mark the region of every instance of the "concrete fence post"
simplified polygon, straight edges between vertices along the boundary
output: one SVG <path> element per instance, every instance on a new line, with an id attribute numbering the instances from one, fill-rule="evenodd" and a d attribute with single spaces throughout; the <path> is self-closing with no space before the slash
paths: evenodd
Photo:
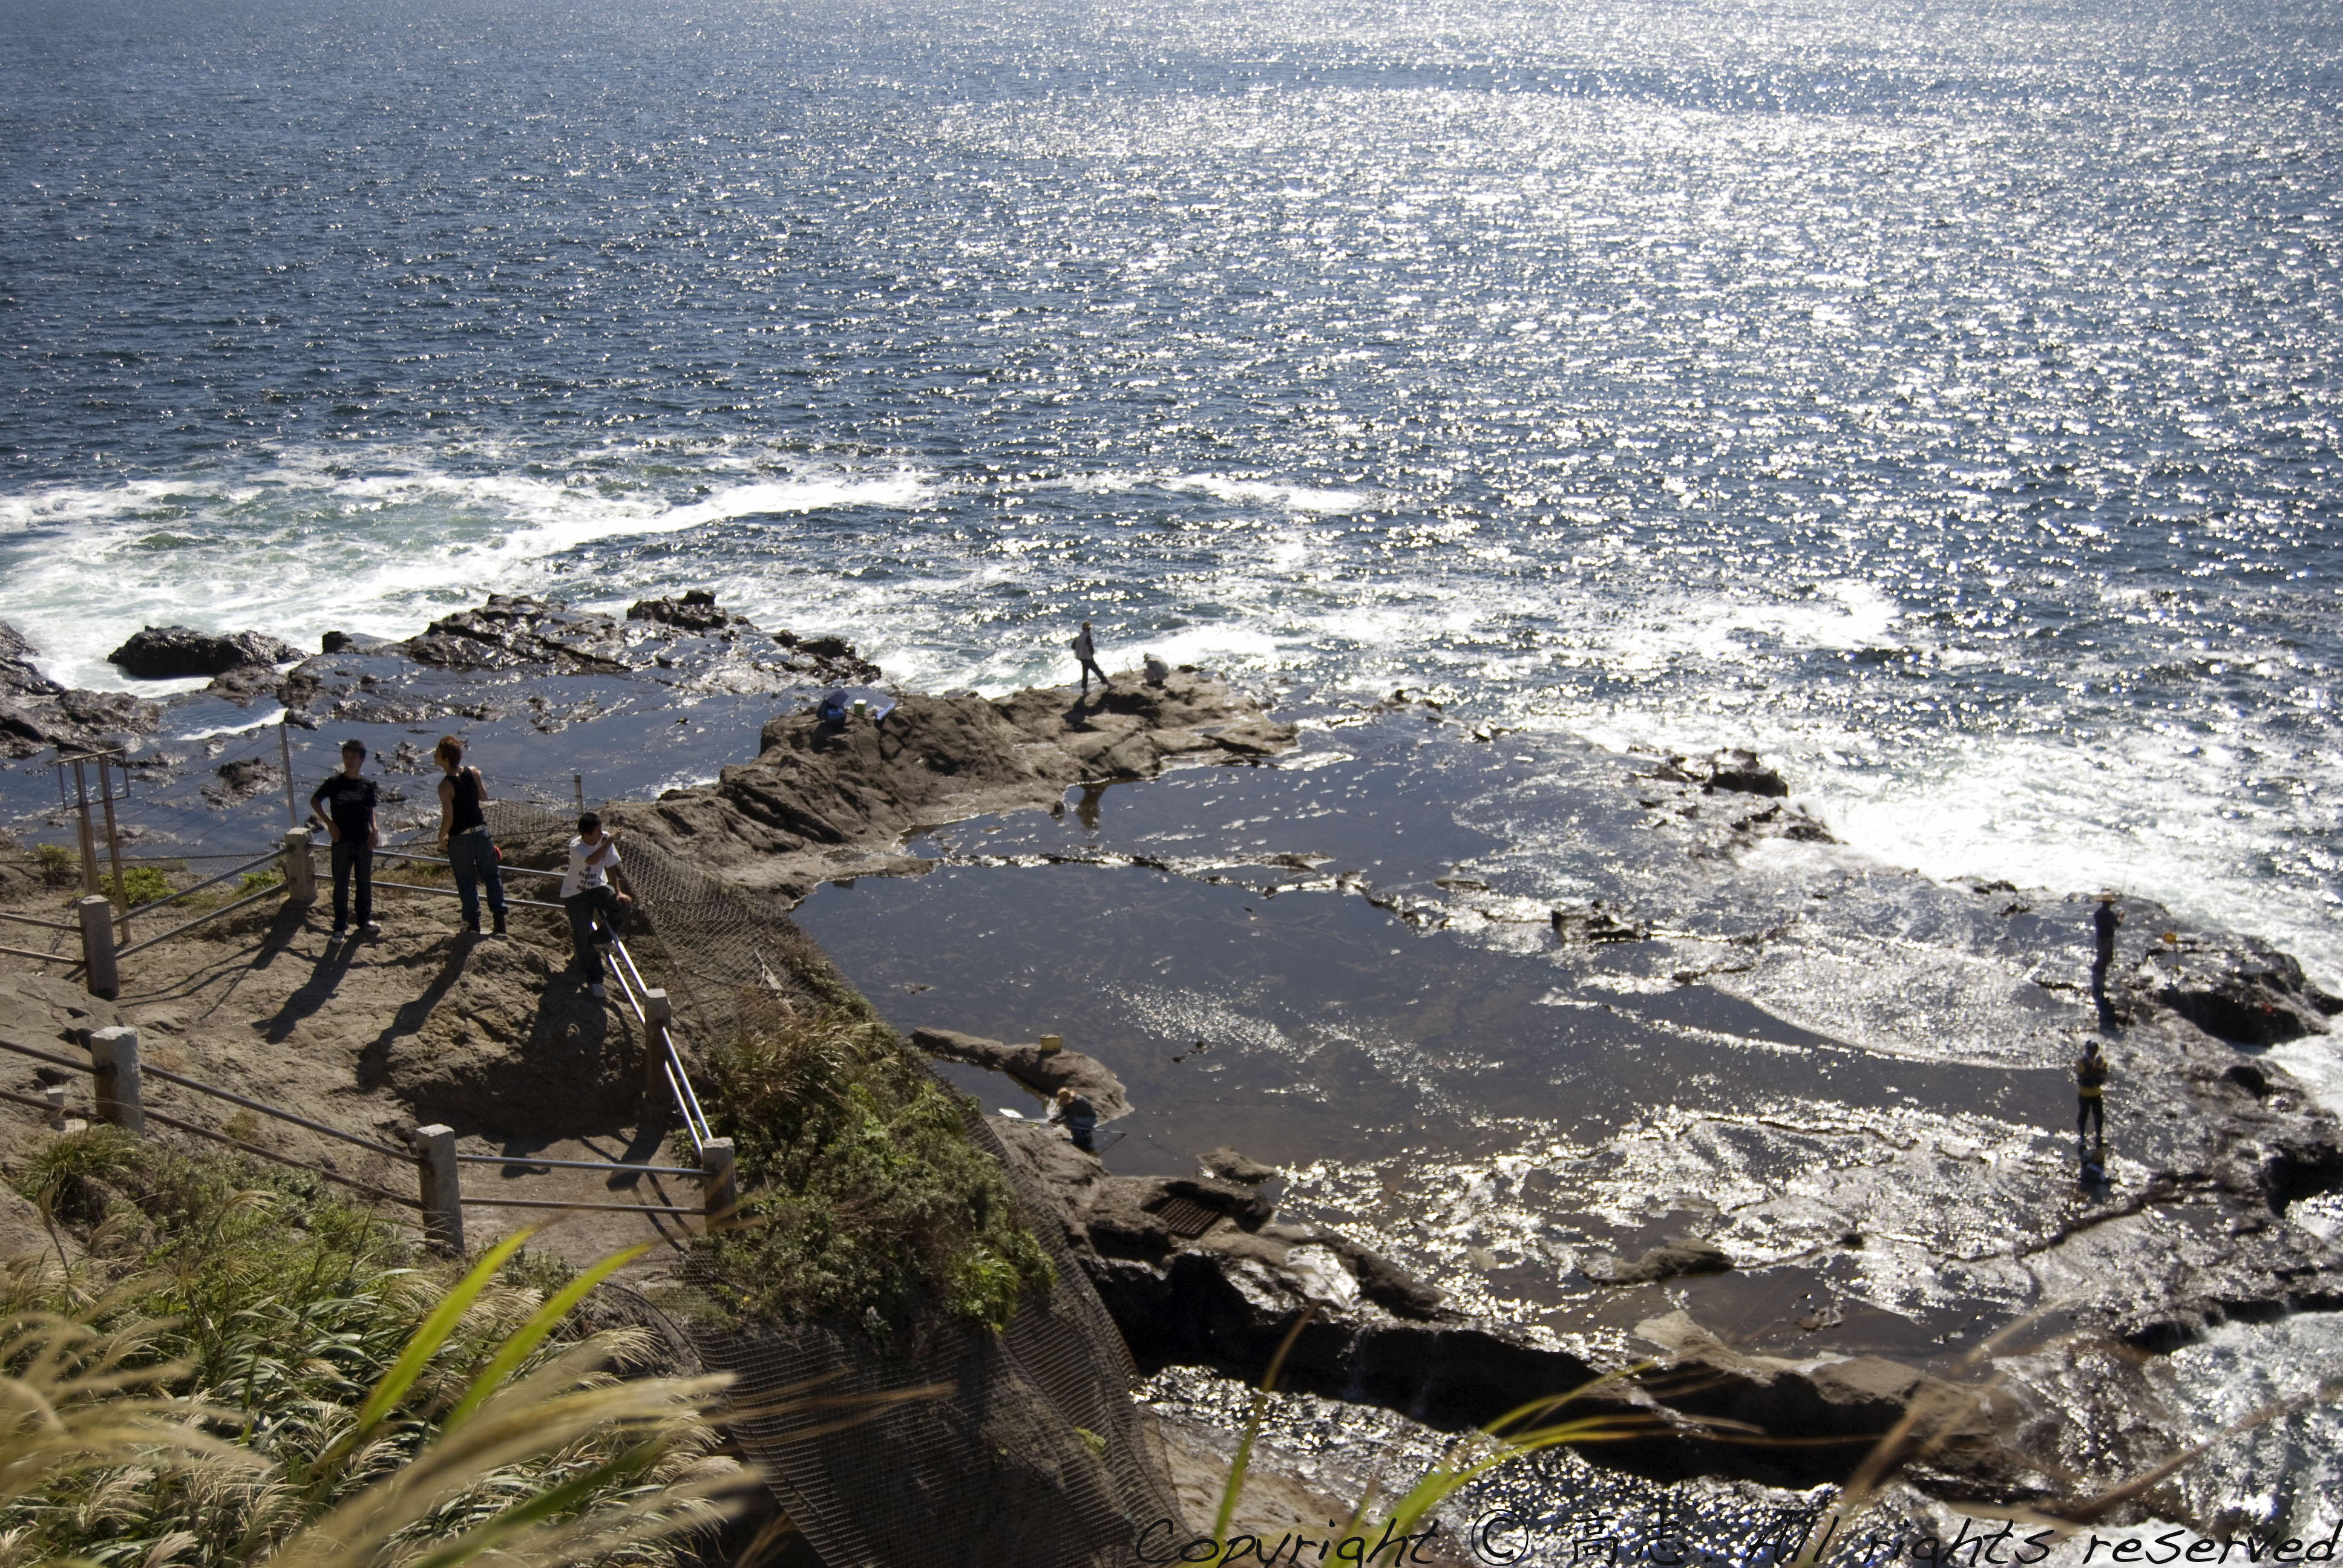
<path id="1" fill-rule="evenodd" d="M 94 995 L 111 1000 L 119 993 L 119 976 L 111 900 L 92 893 L 78 900 L 75 906 L 82 936 L 86 990 Z"/>
<path id="2" fill-rule="evenodd" d="M 307 906 L 316 902 L 316 884 L 312 839 L 308 829 L 297 827 L 287 830 L 283 840 L 284 877 L 288 902 Z"/>
<path id="3" fill-rule="evenodd" d="M 461 1200 L 453 1130 L 442 1123 L 418 1127 L 414 1141 L 417 1155 L 423 1224 L 427 1245 L 449 1255 L 461 1256 L 465 1251 Z"/>
<path id="4" fill-rule="evenodd" d="M 641 997 L 647 1025 L 645 1035 L 645 1056 L 642 1094 L 655 1103 L 669 1094 L 664 1067 L 670 1055 L 669 1027 L 673 1015 L 671 1003 L 664 989 L 646 988 Z"/>
<path id="5" fill-rule="evenodd" d="M 710 1232 L 732 1228 L 739 1201 L 734 1157 L 734 1141 L 729 1138 L 710 1138 L 701 1148 L 703 1193 L 703 1209 L 706 1229 Z"/>
<path id="6" fill-rule="evenodd" d="M 137 1035 L 136 1029 L 117 1025 L 92 1031 L 89 1042 L 95 1078 L 95 1098 L 98 1117 L 136 1136 L 144 1136 L 144 1118 Z"/>

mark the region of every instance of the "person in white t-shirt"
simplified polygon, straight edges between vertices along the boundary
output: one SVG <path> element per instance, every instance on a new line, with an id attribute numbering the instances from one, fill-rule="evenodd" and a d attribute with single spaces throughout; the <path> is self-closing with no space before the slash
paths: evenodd
<path id="1" fill-rule="evenodd" d="M 587 981 L 589 993 L 600 1000 L 604 995 L 602 960 L 597 947 L 596 926 L 601 927 L 606 940 L 619 934 L 632 900 L 614 887 L 609 879 L 618 869 L 618 832 L 604 833 L 598 813 L 588 811 L 578 819 L 578 834 L 569 843 L 568 869 L 558 890 L 571 926 L 575 949 L 574 974 Z"/>

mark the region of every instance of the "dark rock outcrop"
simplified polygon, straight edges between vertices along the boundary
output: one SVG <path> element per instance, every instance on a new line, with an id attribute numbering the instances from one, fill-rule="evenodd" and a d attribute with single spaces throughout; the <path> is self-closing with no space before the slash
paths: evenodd
<path id="1" fill-rule="evenodd" d="M 627 610 L 627 619 L 653 621 L 689 631 L 701 633 L 721 629 L 734 619 L 719 607 L 713 593 L 704 590 L 689 590 L 679 598 L 639 600 Z"/>
<path id="2" fill-rule="evenodd" d="M 619 622 L 605 615 L 572 615 L 565 606 L 524 596 L 491 595 L 484 605 L 436 619 L 422 634 L 395 647 L 417 662 L 449 669 L 500 669 L 548 664 L 558 668 L 615 671 L 628 668 Z"/>
<path id="3" fill-rule="evenodd" d="M 2266 1045 L 2329 1031 L 2328 1020 L 2343 1010 L 2343 1001 L 2308 981 L 2297 960 L 2256 939 L 2228 936 L 2215 939 L 2178 935 L 2174 942 L 2152 942 L 2137 983 L 2127 989 L 2174 1012 L 2217 1039 L 2249 1045 Z"/>
<path id="4" fill-rule="evenodd" d="M 328 630 L 321 637 L 321 653 L 328 655 L 346 652 L 368 653 L 391 646 L 387 639 L 338 630 Z"/>
<path id="5" fill-rule="evenodd" d="M 800 893 L 846 862 L 924 827 L 985 812 L 1050 807 L 1075 782 L 1152 777 L 1178 756 L 1235 753 L 1250 756 L 1293 743 L 1292 726 L 1269 723 L 1254 702 L 1211 678 L 1176 673 L 1160 689 L 1124 672 L 1087 700 L 1065 687 L 1022 691 L 995 701 L 970 692 L 946 698 L 908 693 L 883 723 L 824 724 L 811 710 L 777 718 L 765 726 L 755 762 L 726 768 L 712 787 L 671 791 L 651 807 L 628 809 L 626 824 L 746 883 Z"/>
<path id="6" fill-rule="evenodd" d="M 1589 1259 L 1588 1276 L 1613 1284 L 1642 1283 L 1688 1275 L 1730 1271 L 1735 1266 L 1728 1254 L 1706 1240 L 1695 1237 L 1675 1239 L 1648 1251 L 1633 1261 L 1612 1261 L 1606 1268 L 1598 1260 Z"/>
<path id="7" fill-rule="evenodd" d="M 163 709 L 159 705 L 127 694 L 68 689 L 41 675 L 33 662 L 35 650 L 13 627 L 0 622 L 0 754 L 20 759 L 52 747 L 83 749 L 116 744 L 125 738 L 151 732 L 159 725 Z"/>
<path id="8" fill-rule="evenodd" d="M 146 627 L 106 657 L 134 678 L 171 678 L 198 676 L 216 677 L 246 666 L 268 667 L 303 658 L 300 650 L 278 639 L 250 631 L 215 635 L 182 626 L 164 628 Z"/>
<path id="9" fill-rule="evenodd" d="M 1560 941 L 1591 943 L 1637 942 L 1651 940 L 1652 929 L 1650 923 L 1606 908 L 1599 899 L 1586 909 L 1554 909 L 1550 916 L 1552 927 Z"/>
<path id="10" fill-rule="evenodd" d="M 219 766 L 213 780 L 203 786 L 201 792 L 206 799 L 217 808 L 231 805 L 266 789 L 282 786 L 285 779 L 281 769 L 272 761 L 257 757 L 233 759 Z"/>
<path id="11" fill-rule="evenodd" d="M 41 675 L 34 664 L 35 648 L 13 626 L 0 621 L 0 697 L 12 698 L 55 697 L 66 689 Z"/>
<path id="12" fill-rule="evenodd" d="M 1121 1081 L 1097 1059 L 1072 1050 L 1042 1051 L 1039 1045 L 1011 1045 L 945 1029 L 923 1028 L 912 1031 L 911 1042 L 930 1054 L 1000 1070 L 1045 1098 L 1069 1087 L 1089 1099 L 1101 1122 L 1128 1114 L 1131 1111 Z"/>
<path id="13" fill-rule="evenodd" d="M 1230 1147 L 1222 1146 L 1207 1151 L 1198 1158 L 1205 1174 L 1221 1181 L 1257 1186 L 1283 1175 L 1278 1168 L 1252 1160 Z"/>

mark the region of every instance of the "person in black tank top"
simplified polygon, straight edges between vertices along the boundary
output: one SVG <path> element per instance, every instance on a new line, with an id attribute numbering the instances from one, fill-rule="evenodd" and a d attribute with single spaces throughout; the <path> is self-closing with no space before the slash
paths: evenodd
<path id="1" fill-rule="evenodd" d="M 434 751 L 445 775 L 437 789 L 443 814 L 438 840 L 455 872 L 466 931 L 479 933 L 479 884 L 485 884 L 495 935 L 506 934 L 507 909 L 498 852 L 487 828 L 483 808 L 488 801 L 484 781 L 478 769 L 463 766 L 464 744 L 458 737 L 443 736 Z"/>

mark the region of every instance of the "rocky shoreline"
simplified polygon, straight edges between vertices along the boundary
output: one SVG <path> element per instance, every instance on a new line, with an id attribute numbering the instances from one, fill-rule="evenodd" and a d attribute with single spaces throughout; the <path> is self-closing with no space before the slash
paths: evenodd
<path id="1" fill-rule="evenodd" d="M 2343 1261 L 2319 1200 L 2343 1187 L 2343 1129 L 2271 1049 L 2322 1039 L 2342 1006 L 2267 943 L 2191 927 L 2146 900 L 2122 900 L 2134 952 L 2090 1013 L 2070 951 L 2084 900 L 1997 884 L 1943 884 L 1847 862 L 1780 776 L 1750 753 L 1573 760 L 1550 749 L 1540 764 L 1616 822 L 1610 872 L 1578 897 L 1508 893 L 1503 866 L 1403 879 L 1342 867 L 1299 844 L 1198 859 L 1085 849 L 1089 862 L 1289 891 L 1353 892 L 1387 918 L 1547 963 L 1617 1017 L 1652 1028 L 1682 998 L 1697 1030 L 1736 1005 L 1787 1023 L 1735 1022 L 1744 1033 L 1931 1067 L 1931 1048 L 1998 1074 L 2003 1094 L 2052 1095 L 2067 1041 L 2090 1028 L 2115 1042 L 2127 1138 L 2107 1181 L 2088 1187 L 2001 1101 L 1956 1126 L 1874 1107 L 1875 1091 L 1842 1085 L 1843 1128 L 1807 1116 L 1771 1145 L 1753 1195 L 1704 1223 L 1596 1244 L 1508 1241 L 1521 1258 L 1554 1257 L 1578 1299 L 1635 1303 L 1624 1327 L 1661 1364 L 1617 1396 L 1656 1424 L 1604 1460 L 1655 1480 L 1703 1474 L 1795 1488 L 1837 1480 L 1915 1400 L 1936 1410 L 1910 1476 L 1940 1497 L 2045 1502 L 2147 1468 L 2178 1451 L 2185 1434 L 2138 1413 L 2154 1403 L 2138 1367 L 2225 1324 L 2343 1309 Z M 725 745 L 674 739 L 712 704 L 757 718 L 755 754 L 614 807 L 628 828 L 761 895 L 794 901 L 834 879 L 1046 859 L 911 844 L 949 824 L 1063 809 L 1071 789 L 1149 779 L 1183 763 L 1291 759 L 1302 732 L 1204 671 L 1117 676 L 1103 693 L 900 694 L 883 724 L 828 725 L 807 708 L 822 689 L 875 689 L 880 675 L 843 642 L 761 631 L 698 594 L 603 617 L 500 597 L 398 644 L 329 636 L 327 650 L 281 668 L 257 637 L 201 691 L 161 700 L 56 688 L 16 634 L 0 628 L 0 736 L 12 753 L 141 739 L 131 766 L 199 785 L 214 814 L 263 816 L 277 774 L 266 755 L 219 761 L 166 735 L 281 705 L 289 724 L 400 734 L 383 755 L 443 722 L 530 741 L 548 759 L 641 756 L 626 778 L 649 779 Z M 1299 1321 L 1288 1384 L 1459 1430 L 1584 1382 L 1614 1360 L 1552 1328 L 1498 1321 L 1398 1228 L 1278 1215 L 1299 1190 L 1322 1217 L 1339 1211 L 1342 1164 L 1193 1148 L 1196 1175 L 1121 1175 L 1034 1125 L 1001 1121 L 1003 1135 L 1146 1372 L 1188 1365 L 1252 1380 Z M 1786 1354 L 1703 1321 L 1720 1289 L 1765 1297 L 1773 1274 L 1828 1272 L 1895 1244 L 1946 1275 L 1945 1298 L 1987 1316 L 2050 1312 L 1990 1391 L 1949 1374 L 1985 1331 L 1910 1361 L 1837 1348 L 1827 1310 Z M 1082 1087 L 1110 1121 L 1148 1103 L 1124 1061 L 1035 1050 L 934 1023 L 912 1033 L 937 1058 L 1006 1075 L 1031 1091 Z M 1555 1233 L 1646 1128 L 1623 1133 L 1502 1178 L 1509 1208 Z M 1418 725 L 1463 749 L 1492 743 L 1405 699 L 1320 717 L 1319 727 Z M 1985 989 L 1950 1013 L 1951 1044 L 1907 1048 L 1911 1014 L 1966 973 Z M 1695 1153 L 1732 1120 L 1695 1110 L 1669 1135 Z M 1995 1237 L 1910 1248 L 1893 1233 L 1980 1228 Z M 1746 1427 L 1816 1441 L 1773 1450 L 1725 1435 Z M 1892 924 L 1905 956 L 1864 942 Z M 1499 1241 L 1493 1208 L 1467 1251 Z"/>

